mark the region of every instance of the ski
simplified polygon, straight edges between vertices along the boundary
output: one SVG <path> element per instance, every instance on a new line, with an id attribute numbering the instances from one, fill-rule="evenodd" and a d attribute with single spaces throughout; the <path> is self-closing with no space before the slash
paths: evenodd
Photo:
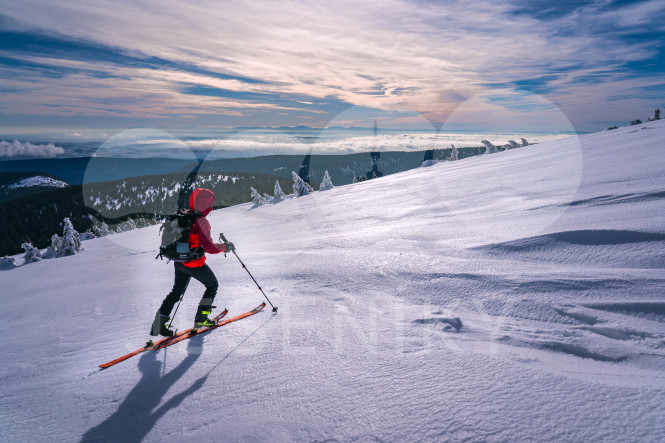
<path id="1" fill-rule="evenodd" d="M 255 314 L 261 311 L 266 305 L 265 301 L 262 304 L 251 310 L 232 318 L 222 321 L 218 321 L 216 325 L 208 327 L 204 327 L 197 330 L 193 328 L 186 334 L 178 334 L 178 337 L 156 346 L 151 350 L 156 350 L 165 348 L 181 341 L 212 330 L 230 323 Z"/>
<path id="2" fill-rule="evenodd" d="M 146 343 L 146 345 L 130 353 L 109 362 L 99 365 L 99 367 L 103 369 L 107 368 L 148 350 L 153 351 L 166 346 L 168 342 L 175 340 L 185 335 L 189 335 L 193 328 L 191 328 L 178 333 L 171 337 L 165 337 L 155 342 L 151 340 Z M 218 322 L 229 312 L 226 309 L 213 318 Z"/>

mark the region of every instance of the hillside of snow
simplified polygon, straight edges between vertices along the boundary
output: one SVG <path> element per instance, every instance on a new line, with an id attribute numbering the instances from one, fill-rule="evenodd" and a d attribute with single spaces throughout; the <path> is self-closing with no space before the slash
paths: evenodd
<path id="1" fill-rule="evenodd" d="M 37 175 L 38 176 L 29 177 L 7 186 L 8 189 L 12 189 L 32 187 L 38 186 L 45 187 L 52 187 L 61 188 L 69 186 L 66 182 L 49 177 Z"/>
<path id="2" fill-rule="evenodd" d="M 2 285 L 0 433 L 3 441 L 148 441 L 152 442 L 193 441 L 665 441 L 665 217 L 665 120 L 649 123 L 430 166 L 252 209 L 250 203 L 215 211 L 208 217 L 214 233 L 223 231 L 280 312 L 275 316 L 268 310 L 157 352 L 145 353 L 103 371 L 97 366 L 140 347 L 147 339 L 153 315 L 172 286 L 173 265 L 154 259 L 159 239 L 157 226 L 86 241 L 81 254 L 29 264 L 0 273 Z M 221 284 L 215 304 L 235 315 L 255 307 L 263 298 L 233 255 L 207 257 Z M 203 287 L 192 281 L 173 324 L 180 329 L 190 327 Z"/>
<path id="3" fill-rule="evenodd" d="M 49 191 L 59 189 L 66 192 L 65 188 L 71 187 L 67 182 L 61 180 L 56 177 L 33 172 L 22 172 L 18 171 L 8 172 L 0 172 L 0 204 L 7 201 L 23 197 L 28 197 Z M 1 162 L 0 163 L 5 163 L 5 170 L 12 161 Z M 6 223 L 16 224 L 14 219 L 9 221 L 5 220 Z M 0 255 L 5 255 L 7 252 L 0 252 Z M 0 238 L 0 250 L 2 241 Z M 32 213 L 32 210 L 27 211 Z"/>

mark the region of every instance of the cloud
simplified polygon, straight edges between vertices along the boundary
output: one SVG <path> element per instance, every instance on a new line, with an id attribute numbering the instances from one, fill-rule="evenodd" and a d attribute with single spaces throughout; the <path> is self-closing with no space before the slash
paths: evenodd
<path id="1" fill-rule="evenodd" d="M 538 143 L 570 136 L 570 134 L 506 133 L 471 133 L 451 132 L 436 134 L 433 128 L 431 132 L 410 132 L 373 136 L 355 136 L 351 133 L 342 132 L 348 136 L 328 141 L 326 136 L 336 135 L 336 130 L 324 131 L 320 139 L 306 143 L 296 137 L 288 134 L 241 133 L 226 139 L 178 140 L 162 139 L 142 140 L 123 147 L 122 155 L 129 155 L 134 152 L 142 156 L 150 156 L 158 152 L 165 156 L 176 155 L 185 146 L 193 151 L 208 151 L 208 158 L 220 158 L 241 156 L 275 154 L 304 154 L 311 150 L 314 154 L 342 154 L 365 153 L 372 151 L 422 151 L 432 149 L 449 149 L 452 142 L 458 147 L 476 147 L 481 146 L 480 140 L 488 139 L 501 146 L 511 139 L 518 140 L 524 136 L 531 142 Z M 115 147 L 106 154 L 120 155 L 121 149 Z"/>
<path id="2" fill-rule="evenodd" d="M 56 157 L 65 153 L 64 149 L 51 143 L 39 145 L 36 145 L 29 142 L 22 142 L 15 140 L 12 142 L 4 141 L 0 141 L 0 157 L 6 157 L 10 158 L 19 157 L 30 157 L 51 158 Z"/>
<path id="3" fill-rule="evenodd" d="M 386 110 L 405 106 L 440 121 L 466 98 L 483 93 L 495 85 L 512 84 L 544 95 L 554 101 L 563 96 L 571 109 L 581 103 L 569 92 L 584 81 L 586 87 L 611 84 L 627 76 L 626 63 L 653 59 L 658 56 L 657 35 L 650 40 L 633 38 L 659 23 L 663 14 L 662 1 L 648 1 L 618 6 L 606 1 L 557 9 L 556 13 L 542 14 L 542 0 L 516 14 L 517 1 L 482 1 L 416 2 L 397 0 L 369 0 L 365 2 L 223 2 L 203 1 L 185 5 L 174 0 L 135 2 L 127 0 L 114 3 L 114 8 L 65 0 L 55 3 L 28 0 L 8 3 L 2 12 L 21 24 L 23 29 L 38 29 L 83 43 L 69 47 L 107 48 L 85 58 L 93 52 L 8 54 L 32 66 L 7 66 L 2 78 L 14 80 L 5 90 L 21 92 L 0 94 L 0 104 L 21 103 L 21 112 L 54 115 L 118 115 L 153 118 L 182 114 L 216 114 L 240 117 L 238 109 L 275 114 L 287 110 L 304 117 L 321 110 L 334 112 L 324 101 Z M 595 93 L 601 101 L 612 100 L 615 90 L 606 86 Z M 191 94 L 195 87 L 218 89 L 220 94 Z M 44 107 L 44 103 L 58 104 L 57 108 Z"/>

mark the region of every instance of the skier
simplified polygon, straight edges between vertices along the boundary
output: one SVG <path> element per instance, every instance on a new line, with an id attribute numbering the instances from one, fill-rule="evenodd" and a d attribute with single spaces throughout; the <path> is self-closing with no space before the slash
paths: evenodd
<path id="1" fill-rule="evenodd" d="M 202 283 L 206 288 L 198 307 L 194 322 L 194 329 L 216 324 L 207 317 L 213 308 L 212 304 L 218 289 L 218 281 L 212 270 L 205 262 L 205 254 L 201 258 L 189 261 L 174 263 L 175 273 L 174 285 L 171 291 L 166 297 L 157 312 L 151 330 L 151 335 L 174 336 L 174 331 L 168 328 L 167 323 L 174 305 L 183 295 L 189 282 L 192 277 Z M 205 252 L 212 254 L 235 251 L 235 247 L 232 242 L 220 243 L 214 243 L 211 238 L 210 225 L 206 218 L 211 211 L 216 198 L 215 194 L 208 189 L 198 188 L 192 192 L 189 202 L 190 209 L 195 212 L 196 216 L 191 226 L 189 238 L 190 248 L 202 247 Z"/>

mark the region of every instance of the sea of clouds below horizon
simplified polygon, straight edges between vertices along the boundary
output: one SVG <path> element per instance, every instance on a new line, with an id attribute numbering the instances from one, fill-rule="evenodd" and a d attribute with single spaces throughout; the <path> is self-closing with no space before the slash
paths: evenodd
<path id="1" fill-rule="evenodd" d="M 530 143 L 539 143 L 575 135 L 570 133 L 464 132 L 442 132 L 438 134 L 424 131 L 392 131 L 375 136 L 347 131 L 326 132 L 322 133 L 290 131 L 241 131 L 208 137 L 194 137 L 190 135 L 177 137 L 162 131 L 152 131 L 144 132 L 132 130 L 119 133 L 105 140 L 52 142 L 15 140 L 0 140 L 0 160 L 85 157 L 141 158 L 207 159 L 244 158 L 267 155 L 302 155 L 310 152 L 314 155 L 343 155 L 376 151 L 417 151 L 449 149 L 453 143 L 457 148 L 482 146 L 481 140 L 487 140 L 500 147 L 511 139 L 519 142 L 522 137 Z"/>

